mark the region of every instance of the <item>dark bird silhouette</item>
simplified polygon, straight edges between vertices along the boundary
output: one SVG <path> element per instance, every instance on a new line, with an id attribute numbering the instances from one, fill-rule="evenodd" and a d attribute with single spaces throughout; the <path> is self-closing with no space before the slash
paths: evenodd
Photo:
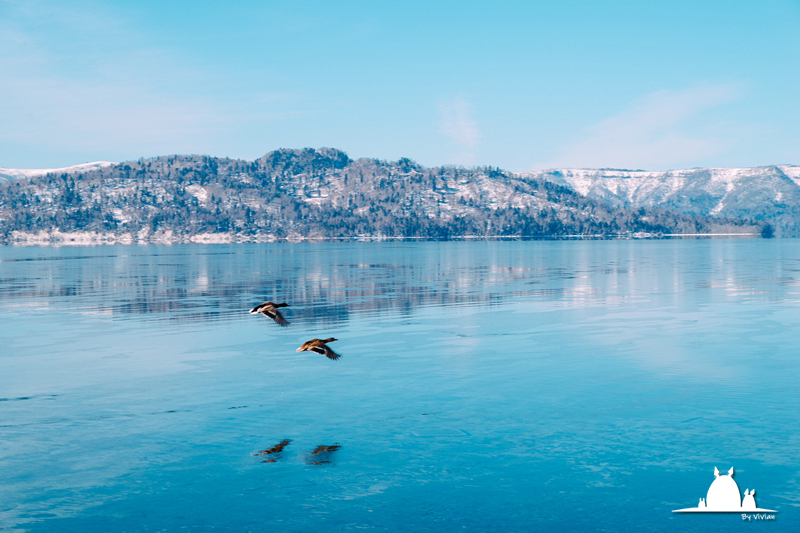
<path id="1" fill-rule="evenodd" d="M 297 352 L 308 351 L 317 353 L 323 355 L 332 360 L 337 360 L 341 357 L 326 345 L 329 343 L 339 340 L 332 337 L 324 340 L 318 339 L 312 339 L 306 342 L 296 350 Z"/>
<path id="2" fill-rule="evenodd" d="M 252 455 L 265 455 L 276 454 L 282 452 L 283 450 L 291 441 L 290 439 L 285 439 L 276 445 L 264 450 L 255 453 Z M 275 462 L 274 458 L 264 462 Z"/>
<path id="3" fill-rule="evenodd" d="M 341 448 L 337 443 L 333 445 L 321 445 L 314 449 L 306 458 L 306 464 L 313 465 L 329 464 L 332 453 Z"/>
<path id="4" fill-rule="evenodd" d="M 335 451 L 341 448 L 341 445 L 335 444 L 330 446 L 326 445 L 321 445 L 316 448 L 311 453 L 314 455 L 318 455 L 322 453 L 326 453 Z"/>
<path id="5" fill-rule="evenodd" d="M 250 310 L 250 314 L 262 314 L 272 319 L 281 327 L 286 327 L 290 325 L 284 318 L 278 310 L 278 308 L 285 307 L 289 307 L 289 304 L 283 303 L 276 304 L 272 302 L 268 301 L 257 306 Z"/>

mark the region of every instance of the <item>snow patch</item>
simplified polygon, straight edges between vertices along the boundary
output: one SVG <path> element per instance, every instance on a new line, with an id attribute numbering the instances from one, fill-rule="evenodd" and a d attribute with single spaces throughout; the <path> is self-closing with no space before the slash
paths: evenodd
<path id="1" fill-rule="evenodd" d="M 586 196 L 605 200 L 616 206 L 682 206 L 697 201 L 697 206 L 706 205 L 705 215 L 726 217 L 726 212 L 744 208 L 739 192 L 745 187 L 774 187 L 779 185 L 781 172 L 791 178 L 796 185 L 800 187 L 800 166 L 785 165 L 779 166 L 748 168 L 715 168 L 680 170 L 658 172 L 608 169 L 557 169 L 516 174 L 524 179 L 542 179 L 570 188 Z"/>
<path id="2" fill-rule="evenodd" d="M 132 219 L 130 215 L 125 211 L 121 209 L 115 208 L 112 211 L 114 217 L 117 222 L 121 224 L 125 224 L 129 223 Z"/>
<path id="3" fill-rule="evenodd" d="M 196 198 L 202 206 L 205 206 L 207 202 L 208 194 L 205 188 L 199 185 L 190 185 L 185 188 L 186 192 L 187 192 Z"/>
<path id="4" fill-rule="evenodd" d="M 714 216 L 718 215 L 722 210 L 724 208 L 724 204 L 721 200 L 713 209 L 709 211 L 709 215 Z"/>
<path id="5" fill-rule="evenodd" d="M 210 244 L 229 243 L 233 242 L 233 236 L 229 233 L 201 233 L 203 234 L 198 234 L 191 237 L 190 241 L 194 243 Z"/>
<path id="6" fill-rule="evenodd" d="M 800 186 L 800 166 L 796 165 L 778 165 L 777 168 L 781 170 L 784 174 L 794 181 L 796 184 Z"/>
<path id="7" fill-rule="evenodd" d="M 4 178 L 7 180 L 22 179 L 54 173 L 73 173 L 89 171 L 115 165 L 118 163 L 103 161 L 81 164 L 67 167 L 50 169 L 20 169 L 4 168 L 0 167 L 0 178 Z"/>

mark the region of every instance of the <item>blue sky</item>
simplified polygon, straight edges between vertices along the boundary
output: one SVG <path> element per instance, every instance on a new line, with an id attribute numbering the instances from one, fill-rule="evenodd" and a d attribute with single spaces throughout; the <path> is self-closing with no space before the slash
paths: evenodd
<path id="1" fill-rule="evenodd" d="M 424 165 L 489 165 L 517 171 L 557 167 L 670 169 L 715 166 L 736 167 L 800 163 L 800 1 L 594 1 L 501 2 L 171 1 L 0 1 L 0 168 L 51 168 L 98 160 L 121 161 L 181 152 L 254 159 L 276 148 L 336 147 L 352 156 L 395 160 L 406 156 Z"/>

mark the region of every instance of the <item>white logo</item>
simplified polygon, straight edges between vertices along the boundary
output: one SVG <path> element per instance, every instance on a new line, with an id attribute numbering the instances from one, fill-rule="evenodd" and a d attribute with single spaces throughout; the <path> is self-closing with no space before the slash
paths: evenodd
<path id="1" fill-rule="evenodd" d="M 755 501 L 755 490 L 746 489 L 744 499 L 742 500 L 738 485 L 733 479 L 734 469 L 730 469 L 727 476 L 721 475 L 719 471 L 715 466 L 714 471 L 715 479 L 709 489 L 705 499 L 701 498 L 697 507 L 675 510 L 674 513 L 740 513 L 744 512 L 765 513 L 777 513 L 777 511 L 758 508 Z"/>

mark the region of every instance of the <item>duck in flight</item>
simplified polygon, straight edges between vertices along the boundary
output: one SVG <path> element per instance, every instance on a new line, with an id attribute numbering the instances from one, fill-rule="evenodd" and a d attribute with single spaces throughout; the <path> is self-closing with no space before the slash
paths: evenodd
<path id="1" fill-rule="evenodd" d="M 250 310 L 250 314 L 262 314 L 272 319 L 281 327 L 286 327 L 290 325 L 281 314 L 278 310 L 278 308 L 285 307 L 289 307 L 289 304 L 283 303 L 276 304 L 272 302 L 268 301 L 257 306 Z"/>
<path id="2" fill-rule="evenodd" d="M 313 339 L 306 342 L 296 350 L 297 352 L 308 351 L 317 353 L 323 355 L 332 360 L 337 360 L 341 357 L 326 345 L 331 342 L 339 340 L 332 337 L 324 340 L 318 339 Z"/>

